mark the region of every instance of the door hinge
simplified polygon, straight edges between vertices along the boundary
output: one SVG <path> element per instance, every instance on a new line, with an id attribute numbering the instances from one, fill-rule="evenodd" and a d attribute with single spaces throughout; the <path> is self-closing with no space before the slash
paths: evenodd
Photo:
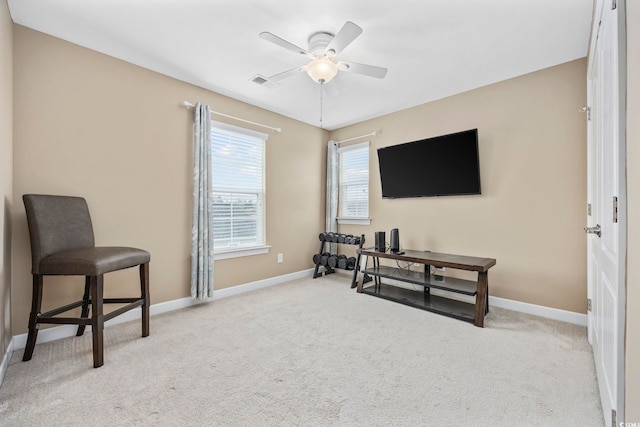
<path id="1" fill-rule="evenodd" d="M 614 223 L 618 223 L 618 198 L 619 197 L 615 196 L 613 198 L 613 208 L 612 206 L 613 214 L 613 221 Z"/>
<path id="2" fill-rule="evenodd" d="M 591 312 L 592 310 L 592 299 L 588 298 L 588 312 Z"/>
<path id="3" fill-rule="evenodd" d="M 617 7 L 617 0 L 612 0 L 611 9 L 611 10 L 615 10 Z"/>
<path id="4" fill-rule="evenodd" d="M 592 215 L 592 207 L 591 203 L 588 203 L 587 206 L 587 215 L 590 216 Z"/>
<path id="5" fill-rule="evenodd" d="M 590 121 L 591 119 L 591 108 L 587 106 L 582 108 L 578 111 L 581 112 L 586 113 L 587 117 L 587 120 Z"/>
<path id="6" fill-rule="evenodd" d="M 616 426 L 617 420 L 616 421 L 617 416 L 616 411 L 615 409 L 612 409 L 612 426 Z"/>

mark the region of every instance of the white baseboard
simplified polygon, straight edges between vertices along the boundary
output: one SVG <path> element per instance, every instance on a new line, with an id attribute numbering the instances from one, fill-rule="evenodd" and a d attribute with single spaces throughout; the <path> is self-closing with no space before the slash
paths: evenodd
<path id="1" fill-rule="evenodd" d="M 7 371 L 10 358 L 11 358 L 14 348 L 14 339 L 12 338 L 3 356 L 2 360 L 0 364 L 0 387 L 1 387 Z"/>
<path id="2" fill-rule="evenodd" d="M 587 327 L 587 315 L 579 313 L 558 309 L 512 300 L 490 296 L 489 299 L 489 303 L 490 307 L 497 307 L 547 318 Z"/>
<path id="3" fill-rule="evenodd" d="M 261 280 L 214 291 L 213 300 L 217 300 L 248 292 L 259 289 L 281 284 L 292 280 L 310 277 L 313 273 L 313 269 L 310 269 Z M 38 330 L 37 344 L 39 344 L 73 336 L 77 333 L 77 326 L 73 325 L 63 325 L 61 326 Z M 151 305 L 150 310 L 151 316 L 176 310 L 188 307 L 200 303 L 189 297 L 179 299 Z M 114 318 L 105 323 L 105 327 L 140 319 L 139 309 L 134 309 Z M 17 350 L 25 348 L 28 334 L 24 334 L 13 336 L 13 350 Z M 84 333 L 91 332 L 91 326 L 87 326 Z"/>
<path id="4" fill-rule="evenodd" d="M 216 300 L 240 294 L 247 292 L 280 284 L 297 279 L 312 277 L 314 269 L 309 269 L 284 275 L 248 283 L 214 291 L 213 299 Z"/>

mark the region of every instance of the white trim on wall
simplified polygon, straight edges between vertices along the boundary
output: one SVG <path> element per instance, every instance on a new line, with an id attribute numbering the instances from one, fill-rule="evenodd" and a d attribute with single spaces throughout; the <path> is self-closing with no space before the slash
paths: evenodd
<path id="1" fill-rule="evenodd" d="M 1 387 L 7 371 L 9 362 L 13 352 L 14 348 L 13 348 L 15 340 L 12 338 L 3 356 L 2 361 L 0 364 L 0 387 Z"/>
<path id="2" fill-rule="evenodd" d="M 587 325 L 587 316 L 585 314 L 547 307 L 523 302 L 491 296 L 490 295 L 489 300 L 490 309 L 492 307 L 497 307 L 551 319 L 586 327 Z"/>

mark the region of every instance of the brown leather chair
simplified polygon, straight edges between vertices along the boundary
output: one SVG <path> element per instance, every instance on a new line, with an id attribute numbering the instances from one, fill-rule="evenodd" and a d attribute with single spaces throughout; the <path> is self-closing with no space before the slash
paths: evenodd
<path id="1" fill-rule="evenodd" d="M 150 253 L 140 249 L 125 247 L 95 247 L 92 224 L 86 200 L 80 197 L 27 194 L 23 196 L 27 217 L 31 245 L 33 285 L 32 307 L 29 320 L 28 335 L 23 361 L 29 361 L 32 357 L 38 332 L 38 328 L 40 323 L 78 325 L 77 337 L 82 335 L 86 325 L 91 325 L 93 341 L 93 359 L 95 369 L 103 365 L 103 334 L 104 322 L 139 306 L 142 310 L 142 337 L 149 336 L 149 269 Z M 78 275 L 85 276 L 85 288 L 82 300 L 49 311 L 45 313 L 40 313 L 43 294 L 43 278 L 47 275 Z M 103 274 L 136 266 L 140 268 L 140 297 L 130 298 L 103 298 Z M 82 306 L 80 318 L 54 316 Z M 106 314 L 103 313 L 103 304 L 127 304 Z M 91 305 L 91 317 L 87 316 Z"/>

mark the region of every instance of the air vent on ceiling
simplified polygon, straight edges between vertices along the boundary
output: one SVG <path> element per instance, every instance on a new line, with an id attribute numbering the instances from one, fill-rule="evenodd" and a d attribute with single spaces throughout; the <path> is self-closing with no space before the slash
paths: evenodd
<path id="1" fill-rule="evenodd" d="M 278 83 L 268 79 L 265 77 L 259 74 L 258 74 L 251 78 L 251 81 L 257 84 L 267 88 L 273 88 L 279 86 L 279 84 Z"/>

